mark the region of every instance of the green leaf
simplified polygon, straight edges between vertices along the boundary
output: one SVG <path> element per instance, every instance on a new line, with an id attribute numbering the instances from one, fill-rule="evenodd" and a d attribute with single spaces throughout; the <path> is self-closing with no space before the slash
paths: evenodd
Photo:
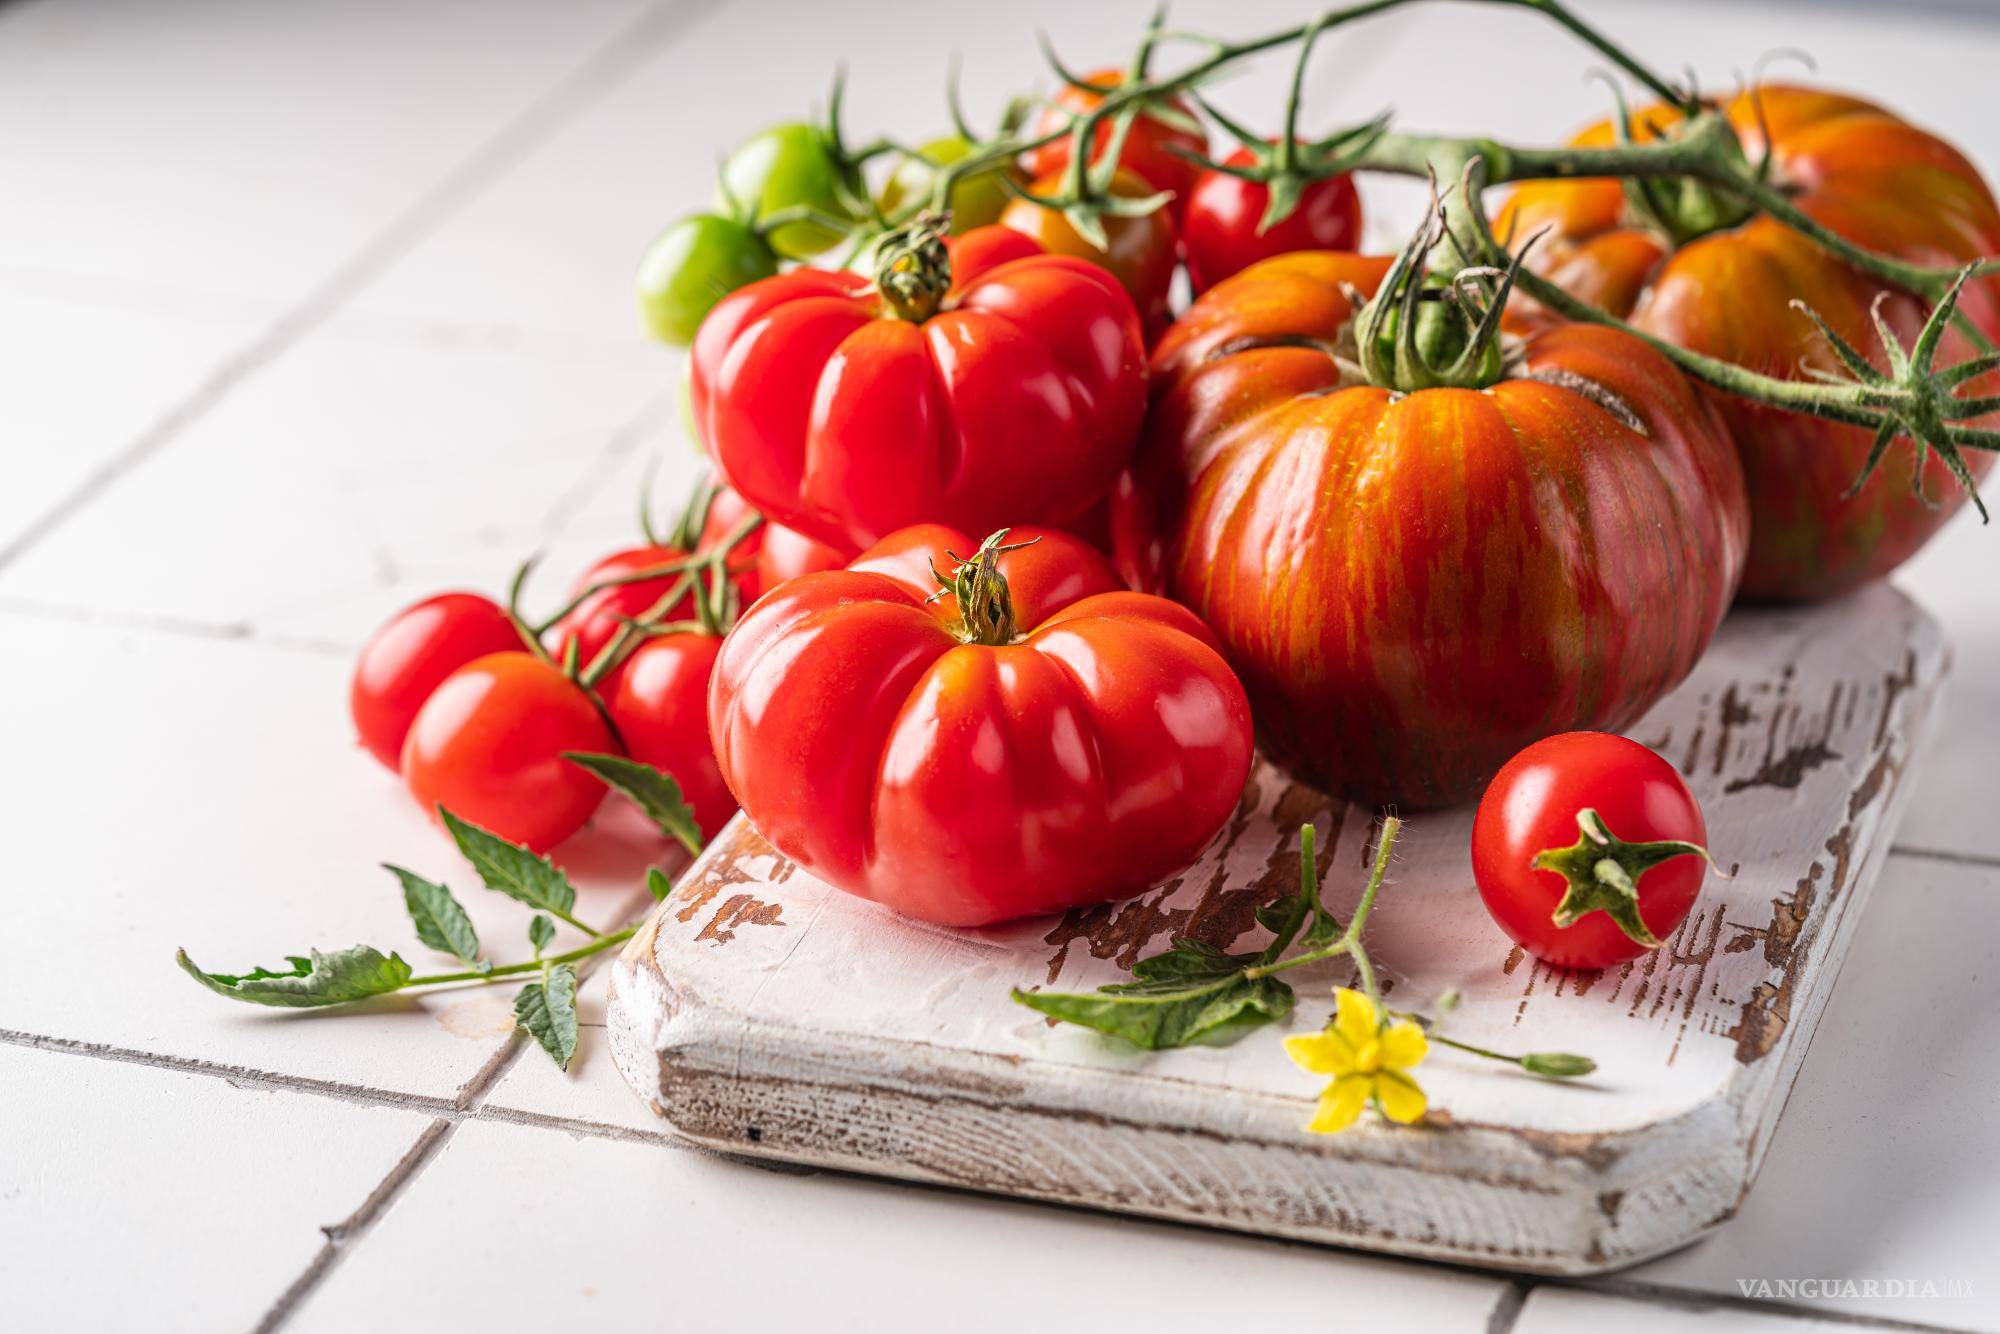
<path id="1" fill-rule="evenodd" d="M 444 823 L 463 855 L 470 861 L 487 887 L 534 908 L 567 918 L 575 904 L 575 890 L 566 877 L 546 856 L 540 856 L 517 844 L 511 843 L 463 820 L 440 806 L 439 811 Z"/>
<path id="2" fill-rule="evenodd" d="M 1560 1079 L 1587 1076 L 1597 1069 L 1596 1063 L 1587 1057 L 1571 1053 L 1553 1052 L 1528 1053 L 1519 1059 L 1519 1065 L 1527 1072 L 1547 1077 Z"/>
<path id="3" fill-rule="evenodd" d="M 1138 962 L 1132 970 L 1134 981 L 1108 985 L 1093 993 L 1012 992 L 1014 1000 L 1051 1017 L 1119 1037 L 1147 1050 L 1227 1041 L 1250 1029 L 1284 1018 L 1293 1009 L 1293 989 L 1275 977 L 1248 977 L 1244 971 L 1259 960 L 1257 955 L 1231 955 L 1201 941 L 1179 940 L 1165 953 Z"/>
<path id="4" fill-rule="evenodd" d="M 578 1023 L 575 1005 L 577 979 L 574 967 L 566 962 L 548 970 L 547 983 L 533 982 L 523 987 L 515 1001 L 514 1012 L 518 1023 L 529 1031 L 560 1067 L 566 1070 L 578 1042 Z"/>
<path id="5" fill-rule="evenodd" d="M 644 763 L 617 755 L 566 752 L 564 758 L 593 774 L 627 797 L 669 837 L 678 840 L 694 855 L 702 851 L 703 841 L 694 810 L 687 802 L 676 780 L 662 771 Z"/>
<path id="6" fill-rule="evenodd" d="M 446 887 L 393 864 L 383 864 L 401 882 L 405 903 L 420 941 L 428 948 L 450 954 L 467 963 L 476 963 L 479 950 L 476 932 L 465 911 Z"/>
<path id="7" fill-rule="evenodd" d="M 672 892 L 673 885 L 665 873 L 656 867 L 650 867 L 646 879 L 646 887 L 656 903 L 665 901 Z"/>
<path id="8" fill-rule="evenodd" d="M 528 929 L 528 936 L 536 957 L 540 956 L 554 940 L 556 933 L 556 927 L 553 919 L 544 914 L 537 913 L 531 920 Z"/>
<path id="9" fill-rule="evenodd" d="M 210 990 L 235 1000 L 278 1007 L 313 1007 L 335 1005 L 398 991 L 412 977 L 411 967 L 394 952 L 386 956 L 371 946 L 356 946 L 326 954 L 314 949 L 306 957 L 288 956 L 289 971 L 274 971 L 259 967 L 244 975 L 210 974 L 193 963 L 184 950 L 177 951 L 177 962 L 184 971 Z"/>

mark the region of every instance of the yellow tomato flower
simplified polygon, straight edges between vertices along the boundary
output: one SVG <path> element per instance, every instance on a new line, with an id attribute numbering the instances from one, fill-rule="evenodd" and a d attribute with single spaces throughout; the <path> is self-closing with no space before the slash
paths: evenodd
<path id="1" fill-rule="evenodd" d="M 1413 1123 L 1423 1117 L 1428 1103 L 1422 1090 L 1405 1072 L 1423 1060 L 1429 1048 L 1423 1028 L 1407 1018 L 1385 1024 L 1375 1002 L 1363 993 L 1346 987 L 1336 989 L 1337 1007 L 1334 1025 L 1318 1033 L 1290 1036 L 1284 1042 L 1288 1053 L 1297 1065 L 1311 1073 L 1335 1076 L 1321 1096 L 1315 1115 L 1306 1128 L 1314 1133 L 1333 1134 L 1352 1124 L 1371 1098 L 1385 1118 L 1401 1124 Z"/>

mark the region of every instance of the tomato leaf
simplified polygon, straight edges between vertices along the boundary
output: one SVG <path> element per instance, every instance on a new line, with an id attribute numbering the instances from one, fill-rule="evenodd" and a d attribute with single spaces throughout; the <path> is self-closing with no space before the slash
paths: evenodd
<path id="1" fill-rule="evenodd" d="M 575 1003 L 577 979 L 574 967 L 566 962 L 548 970 L 547 982 L 529 982 L 517 995 L 514 1008 L 517 1023 L 528 1030 L 561 1068 L 566 1070 L 578 1043 L 578 1022 Z"/>
<path id="2" fill-rule="evenodd" d="M 411 917 L 419 940 L 428 948 L 450 954 L 468 964 L 476 964 L 479 948 L 476 932 L 467 914 L 445 885 L 430 881 L 394 864 L 383 864 L 401 883 L 406 907 Z"/>
<path id="3" fill-rule="evenodd" d="M 700 853 L 703 843 L 695 813 L 673 777 L 650 765 L 621 756 L 567 751 L 563 757 L 598 777 L 633 802 L 665 835 L 682 843 L 693 856 Z"/>
<path id="4" fill-rule="evenodd" d="M 288 970 L 276 971 L 258 967 L 243 975 L 208 973 L 193 963 L 184 950 L 177 950 L 177 962 L 184 971 L 207 988 L 231 999 L 262 1005 L 299 1008 L 336 1005 L 397 991 L 410 982 L 412 968 L 394 952 L 387 956 L 370 946 L 355 946 L 328 954 L 314 949 L 305 957 L 287 956 Z"/>
<path id="5" fill-rule="evenodd" d="M 479 874 L 486 887 L 539 910 L 567 919 L 575 904 L 575 890 L 562 871 L 547 858 L 462 820 L 440 805 L 439 814 L 458 847 Z"/>
<path id="6" fill-rule="evenodd" d="M 1012 992 L 1014 1000 L 1049 1016 L 1121 1038 L 1147 1050 L 1228 1041 L 1251 1029 L 1286 1017 L 1292 1009 L 1295 995 L 1287 984 L 1271 976 L 1248 977 L 1246 970 L 1260 961 L 1258 955 L 1231 955 L 1201 941 L 1182 939 L 1162 954 L 1139 961 L 1132 969 L 1133 981 L 1107 985 L 1092 993 Z"/>
<path id="7" fill-rule="evenodd" d="M 547 915 L 538 913 L 531 919 L 528 929 L 528 936 L 537 959 L 554 940 L 556 933 L 555 922 Z"/>
<path id="8" fill-rule="evenodd" d="M 658 867 L 649 867 L 646 879 L 646 887 L 656 903 L 664 902 L 672 892 L 673 884 Z"/>

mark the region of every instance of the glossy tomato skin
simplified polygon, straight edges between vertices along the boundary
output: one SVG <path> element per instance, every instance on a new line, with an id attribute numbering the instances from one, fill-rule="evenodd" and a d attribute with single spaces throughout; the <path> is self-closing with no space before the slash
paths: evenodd
<path id="1" fill-rule="evenodd" d="M 393 772 L 399 771 L 402 744 L 416 714 L 441 682 L 463 665 L 489 653 L 526 651 L 526 647 L 503 608 L 478 594 L 455 592 L 432 597 L 403 610 L 376 632 L 360 653 L 350 685 L 350 710 L 359 741 L 376 759 Z"/>
<path id="2" fill-rule="evenodd" d="M 1149 187 L 1145 193 L 1169 191 L 1176 197 L 1169 207 L 1177 216 L 1185 208 L 1201 167 L 1174 150 L 1202 155 L 1207 150 L 1206 136 L 1144 114 L 1132 123 L 1119 157 L 1119 168 L 1132 172 Z M 1032 125 L 1027 137 L 1036 138 L 1063 127 L 1072 116 L 1087 113 L 1103 100 L 1102 94 L 1066 84 Z M 1022 156 L 1021 165 L 1031 178 L 1056 177 L 1066 170 L 1071 158 L 1071 140 L 1066 136 Z M 1107 120 L 1092 135 L 1092 163 L 1100 162 L 1109 148 L 1114 126 Z M 1125 82 L 1125 72 L 1105 67 L 1085 74 L 1085 81 L 1102 87 Z M 1185 99 L 1176 98 L 1172 106 L 1191 122 L 1200 123 L 1196 108 Z"/>
<path id="3" fill-rule="evenodd" d="M 1103 221 L 1109 248 L 1101 250 L 1077 231 L 1061 213 L 1026 199 L 1013 199 L 1002 213 L 1000 225 L 1030 238 L 1051 254 L 1069 255 L 1108 270 L 1130 296 L 1138 310 L 1149 342 L 1171 321 L 1170 293 L 1178 255 L 1178 235 L 1172 212 L 1164 208 L 1134 218 L 1107 217 Z M 1144 197 L 1154 191 L 1137 175 L 1122 169 L 1114 176 L 1111 193 L 1123 197 Z M 1046 197 L 1062 189 L 1060 174 L 1038 179 L 1031 188 L 1034 194 Z"/>
<path id="4" fill-rule="evenodd" d="M 1538 852 L 1573 846 L 1579 839 L 1578 812 L 1594 808 L 1613 837 L 1628 842 L 1675 840 L 1706 847 L 1705 823 L 1697 802 L 1674 767 L 1647 747 L 1611 733 L 1571 732 L 1546 738 L 1522 750 L 1496 774 L 1478 805 L 1471 846 L 1474 875 L 1485 904 L 1502 930 L 1535 958 L 1562 968 L 1598 969 L 1624 962 L 1647 952 L 1602 911 L 1587 913 L 1565 929 L 1555 926 L 1552 918 L 1568 887 L 1562 875 L 1530 865 Z M 1690 854 L 1658 863 L 1636 879 L 1640 916 L 1655 937 L 1666 941 L 1689 914 L 1707 869 L 1704 859 Z"/>
<path id="5" fill-rule="evenodd" d="M 1621 187 L 1613 180 L 1523 184 L 1510 199 L 1498 225 L 1523 237 L 1554 227 L 1530 254 L 1530 263 L 1559 284 L 1675 343 L 1776 376 L 1807 379 L 1805 366 L 1839 373 L 1841 364 L 1792 301 L 1805 301 L 1878 365 L 1888 364 L 1867 311 L 1885 284 L 1839 263 L 1806 238 L 1767 216 L 1701 238 L 1675 251 L 1658 236 L 1627 224 Z M 1860 99 L 1808 88 L 1765 85 L 1756 99 L 1738 94 L 1724 108 L 1754 162 L 1765 149 L 1757 102 L 1770 131 L 1771 175 L 1813 219 L 1867 248 L 1924 264 L 1953 265 L 2000 251 L 2000 210 L 1976 169 L 1949 144 Z M 1926 489 L 1942 505 L 1933 511 L 1909 494 L 1914 455 L 1906 441 L 1895 446 L 1857 497 L 1845 496 L 1870 451 L 1872 431 L 1776 411 L 1714 392 L 1744 462 L 1753 516 L 1743 594 L 1755 598 L 1791 600 L 1830 597 L 1880 577 L 1920 549 L 1966 498 L 1935 456 L 1925 468 Z M 2000 337 L 2000 278 L 1969 283 L 1959 309 L 1989 337 Z M 1924 306 L 1909 294 L 1888 288 L 1885 316 L 1906 344 L 1923 322 Z M 1939 351 L 1940 367 L 1971 357 L 1976 349 L 1962 331 L 1951 329 Z M 1978 477 L 1992 468 L 1992 454 L 1971 450 L 1966 459 Z M 1612 143 L 1608 123 L 1579 134 L 1579 143 Z M 1517 323 L 1547 323 L 1546 313 L 1524 303 Z M 2000 377 L 1985 377 L 1971 393 L 1991 394 Z M 1635 117 L 1639 124 L 1671 117 L 1650 111 Z"/>
<path id="6" fill-rule="evenodd" d="M 1341 388 L 1331 341 L 1352 314 L 1347 289 L 1373 290 L 1388 261 L 1307 251 L 1263 261 L 1206 293 L 1155 349 L 1156 406 L 1132 476 L 1114 492 L 1113 524 L 1122 570 L 1141 587 L 1162 587 L 1211 625 L 1247 688 L 1268 750 L 1313 781 L 1370 802 L 1432 808 L 1468 798 L 1521 746 L 1560 730 L 1627 725 L 1687 674 L 1735 593 L 1747 540 L 1742 472 L 1712 406 L 1662 357 L 1628 336 L 1586 325 L 1554 329 L 1525 344 L 1523 374 L 1481 391 L 1438 389 L 1397 396 L 1371 386 Z"/>
<path id="7" fill-rule="evenodd" d="M 1308 250 L 1351 251 L 1359 244 L 1362 224 L 1361 203 L 1352 179 L 1346 173 L 1317 181 L 1305 187 L 1295 211 L 1261 234 L 1257 231 L 1269 202 L 1269 187 L 1219 171 L 1204 169 L 1192 187 L 1182 226 L 1182 244 L 1192 286 L 1197 294 L 1258 261 L 1285 253 Z M 1224 160 L 1226 165 L 1250 166 L 1257 158 L 1249 149 L 1239 149 Z"/>
<path id="8" fill-rule="evenodd" d="M 625 617 L 642 617 L 673 588 L 680 576 L 666 575 L 600 589 L 583 600 L 543 636 L 548 656 L 561 663 L 574 640 L 579 665 L 586 667 L 617 634 Z M 616 552 L 593 565 L 574 583 L 573 595 L 598 582 L 685 560 L 688 554 L 672 546 L 647 545 Z M 679 619 L 693 614 L 693 598 L 685 593 L 666 612 L 665 619 Z"/>
<path id="9" fill-rule="evenodd" d="M 606 791 L 602 782 L 562 757 L 565 752 L 617 753 L 617 745 L 604 720 L 582 690 L 556 668 L 530 653 L 491 654 L 467 664 L 442 682 L 415 718 L 404 744 L 400 764 L 408 788 L 419 805 L 434 816 L 438 806 L 501 837 L 542 853 L 576 832 L 592 815 Z"/>
<path id="10" fill-rule="evenodd" d="M 652 638 L 632 655 L 605 698 L 629 756 L 671 775 L 694 810 L 704 838 L 711 838 L 736 810 L 736 803 L 722 780 L 709 739 L 706 705 L 711 674 L 722 642 L 718 636 L 692 632 Z"/>
<path id="11" fill-rule="evenodd" d="M 946 520 L 983 533 L 1016 521 L 1059 523 L 1085 511 L 1106 489 L 1131 452 L 1145 407 L 1144 341 L 1130 299 L 1105 270 L 1064 256 L 1038 255 L 983 269 L 962 262 L 954 267 L 953 288 L 936 314 L 921 323 L 887 316 L 869 278 L 853 273 L 801 269 L 742 289 L 716 305 L 693 347 L 693 403 L 702 432 L 726 480 L 766 516 L 841 551 L 857 549 L 913 521 Z M 956 253 L 977 242 L 977 231 L 959 240 Z"/>
<path id="12" fill-rule="evenodd" d="M 709 309 L 728 291 L 777 272 L 778 257 L 754 229 L 735 219 L 705 213 L 679 220 L 658 236 L 642 257 L 637 281 L 641 314 L 652 336 L 674 346 L 687 347 Z"/>
<path id="13" fill-rule="evenodd" d="M 1237 807 L 1252 756 L 1248 703 L 1206 629 L 1184 607 L 1123 590 L 1107 562 L 1079 539 L 1051 530 L 1012 528 L 1008 541 L 1040 540 L 1001 558 L 1021 633 L 1006 646 L 969 645 L 952 632 L 958 609 L 950 596 L 932 603 L 931 561 L 947 571 L 979 544 L 965 532 L 927 525 L 893 535 L 858 558 L 851 569 L 798 578 L 766 596 L 727 637 L 710 689 L 710 730 L 723 776 L 758 830 L 820 879 L 907 915 L 951 926 L 972 926 L 1102 902 L 1139 892 L 1193 859 Z"/>

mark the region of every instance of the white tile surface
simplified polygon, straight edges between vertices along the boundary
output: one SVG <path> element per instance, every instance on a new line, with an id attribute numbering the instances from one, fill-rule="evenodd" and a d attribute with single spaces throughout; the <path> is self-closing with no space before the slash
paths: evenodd
<path id="1" fill-rule="evenodd" d="M 293 1329 L 300 1333 L 354 1329 L 379 1310 L 383 1293 L 396 1292 L 398 1316 L 410 1325 L 503 1323 L 509 1327 L 772 1329 L 804 1325 L 831 1331 L 970 1331 L 1106 1327 L 1167 1331 L 1260 1328 L 1390 1327 L 1430 1331 L 1481 1331 L 1503 1285 L 1494 1279 L 1329 1251 L 851 1178 L 779 1173 L 690 1151 L 471 1120 L 298 1313 Z M 449 1234 L 458 1272 L 492 1281 L 434 1282 L 435 1239 Z M 524 1240 L 533 1239 L 532 1280 L 523 1274 Z"/>
<path id="2" fill-rule="evenodd" d="M 41 675 L 35 692 L 0 692 L 0 731 L 11 753 L 36 760 L 0 766 L 0 803 L 9 829 L 9 873 L 44 949 L 17 951 L 0 998 L 0 1028 L 449 1100 L 499 1051 L 511 1026 L 507 987 L 387 999 L 338 1014 L 239 1005 L 204 991 L 173 965 L 179 945 L 210 971 L 237 972 L 307 950 L 363 943 L 400 951 L 420 970 L 443 971 L 448 962 L 417 945 L 394 881 L 377 863 L 392 861 L 449 884 L 472 914 L 490 954 L 503 961 L 524 958 L 528 909 L 488 892 L 393 779 L 353 744 L 346 714 L 346 657 L 188 635 L 149 633 L 0 613 L 4 642 L 35 645 L 34 661 L 66 667 Z M 574 839 L 560 854 L 580 887 L 578 916 L 602 930 L 617 925 L 647 864 L 665 845 L 601 814 L 604 827 Z M 76 985 L 79 960 L 116 985 Z"/>
<path id="3" fill-rule="evenodd" d="M 1791 1315 L 1770 1314 L 1730 1308 L 1696 1308 L 1629 1300 L 1569 1289 L 1544 1287 L 1531 1292 L 1512 1329 L 1514 1334 L 1602 1334 L 1608 1327 L 1624 1334 L 1819 1334 L 1852 1326 Z"/>
<path id="4" fill-rule="evenodd" d="M 643 11 L 639 0 L 593 0 L 565 5 L 457 0 L 358 9 L 340 0 L 262 6 L 249 0 L 198 0 L 168 5 L 77 3 L 9 6 L 0 23 L 0 218 L 0 267 L 60 273 L 91 287 L 297 297 L 316 284 Z"/>
<path id="5" fill-rule="evenodd" d="M 325 1241 L 321 1229 L 350 1217 L 417 1140 L 429 1118 L 406 1111 L 363 1106 L 290 1091 L 237 1088 L 218 1078 L 0 1045 L 0 1236 L 0 1308 L 12 1330 L 201 1331 L 248 1328 L 313 1259 Z"/>
<path id="6" fill-rule="evenodd" d="M 550 554 L 539 590 L 553 602 L 589 559 L 636 540 L 635 479 L 646 459 L 662 456 L 661 494 L 683 490 L 696 465 L 674 425 L 671 383 L 655 359 L 553 358 L 480 342 L 439 344 L 355 334 L 338 321 L 248 379 L 173 442 L 138 465 L 0 573 L 0 597 L 355 645 L 400 606 L 446 586 L 502 591 L 515 563 L 540 549 Z"/>
<path id="7" fill-rule="evenodd" d="M 2000 1132 L 1989 1110 L 2000 1091 L 2000 970 L 1979 924 L 2000 907 L 2000 870 L 1895 855 L 1887 864 L 1755 1187 L 1737 1217 L 1709 1240 L 1621 1277 L 1735 1295 L 1738 1279 L 1827 1278 L 1931 1280 L 1942 1294 L 1953 1279 L 1972 1283 L 1968 1297 L 1857 1294 L 1814 1303 L 1830 1310 L 1971 1329 L 2000 1329 L 2000 1285 L 1993 1281 L 1992 1240 L 2000 1234 L 2000 1209 L 1989 1165 L 2000 1160 Z"/>
<path id="8" fill-rule="evenodd" d="M 22 539 L 29 527 L 181 404 L 235 351 L 255 337 L 261 325 L 247 314 L 206 309 L 128 308 L 0 287 L 0 367 L 5 367 L 5 440 L 0 453 L 0 552 Z"/>

